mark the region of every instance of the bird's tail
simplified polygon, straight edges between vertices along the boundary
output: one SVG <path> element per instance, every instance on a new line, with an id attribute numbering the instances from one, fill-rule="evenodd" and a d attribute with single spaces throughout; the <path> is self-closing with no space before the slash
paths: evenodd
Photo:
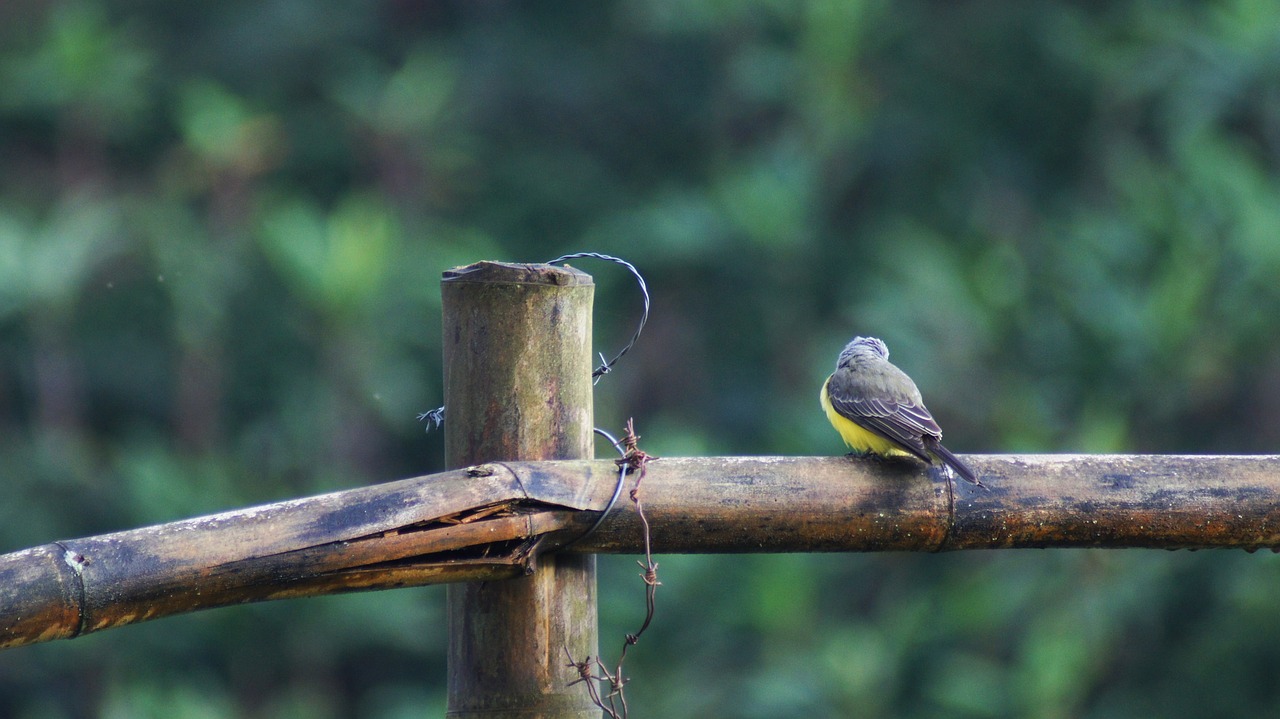
<path id="1" fill-rule="evenodd" d="M 952 468 L 963 478 L 969 482 L 983 489 L 989 489 L 978 478 L 975 472 L 955 455 L 938 441 L 930 437 L 925 440 L 927 449 Z"/>

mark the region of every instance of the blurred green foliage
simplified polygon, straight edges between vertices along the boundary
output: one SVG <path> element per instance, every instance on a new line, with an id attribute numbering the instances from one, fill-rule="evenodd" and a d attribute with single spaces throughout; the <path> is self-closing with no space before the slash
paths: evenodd
<path id="1" fill-rule="evenodd" d="M 1280 9 L 1258 0 L 975 3 L 610 0 L 551 3 L 255 0 L 192 5 L 134 0 L 13 1 L 0 5 L 0 475 L 3 550 L 441 469 L 440 436 L 423 434 L 413 415 L 439 403 L 439 272 L 480 259 L 540 261 L 577 249 L 621 254 L 645 271 L 654 295 L 653 319 L 639 346 L 597 388 L 597 422 L 615 429 L 633 415 L 652 454 L 844 452 L 816 406 L 817 387 L 850 335 L 880 335 L 919 384 L 957 452 L 1275 452 L 1280 435 Z M 665 557 L 657 623 L 629 659 L 634 717 L 1255 716 L 1280 708 L 1270 669 L 1280 658 L 1280 561 L 1241 553 L 1023 552 L 954 555 Z M 445 633 L 439 587 L 218 610 L 0 654 L 0 717 L 395 717 L 443 715 Z M 610 652 L 639 616 L 642 592 L 630 557 L 601 559 L 602 649 Z M 630 335 L 639 299 L 621 271 L 583 264 L 598 280 L 596 340 L 607 351 Z"/>

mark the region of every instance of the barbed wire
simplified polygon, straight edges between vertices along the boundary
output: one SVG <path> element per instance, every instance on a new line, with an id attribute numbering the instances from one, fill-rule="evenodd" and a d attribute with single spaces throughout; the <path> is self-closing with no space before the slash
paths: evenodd
<path id="1" fill-rule="evenodd" d="M 563 255 L 550 261 L 546 264 L 558 264 L 571 259 L 590 258 L 616 263 L 627 269 L 635 278 L 643 298 L 643 309 L 635 331 L 625 346 L 610 360 L 605 360 L 604 353 L 599 353 L 603 363 L 594 370 L 592 375 L 596 383 L 604 375 L 612 371 L 613 365 L 627 353 L 635 345 L 643 331 L 649 315 L 651 299 L 645 279 L 635 266 L 623 259 L 606 254 L 591 252 L 580 252 Z"/>
<path id="2" fill-rule="evenodd" d="M 637 473 L 636 480 L 629 494 L 642 524 L 645 549 L 645 560 L 638 563 L 644 571 L 640 575 L 646 587 L 646 613 L 642 625 L 636 632 L 626 634 L 616 667 L 611 672 L 605 665 L 601 657 L 589 657 L 577 662 L 570 654 L 568 667 L 574 668 L 578 675 L 569 685 L 586 682 L 592 703 L 602 710 L 609 719 L 627 719 L 629 710 L 623 690 L 629 679 L 624 676 L 623 671 L 629 648 L 637 644 L 641 636 L 650 626 L 656 612 L 656 590 L 661 584 L 658 578 L 658 564 L 652 560 L 650 526 L 645 515 L 640 497 L 641 484 L 647 472 L 647 463 L 658 458 L 646 453 L 638 447 L 639 436 L 635 432 L 633 419 L 628 419 L 624 437 L 618 441 L 602 429 L 595 431 L 610 440 L 623 456 L 615 461 L 620 470 L 619 481 L 612 499 L 590 530 L 573 541 L 577 541 L 593 532 L 604 519 L 620 494 L 623 480 L 628 473 Z M 608 691 L 603 693 L 596 683 L 607 684 Z M 598 673 L 592 669 L 593 660 Z"/>

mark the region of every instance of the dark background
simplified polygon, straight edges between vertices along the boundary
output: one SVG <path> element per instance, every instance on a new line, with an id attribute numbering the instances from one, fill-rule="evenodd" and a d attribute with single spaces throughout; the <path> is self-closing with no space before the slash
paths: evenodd
<path id="1" fill-rule="evenodd" d="M 440 402 L 439 278 L 443 269 L 484 259 L 539 262 L 578 249 L 621 254 L 645 272 L 654 296 L 652 321 L 639 346 L 597 388 L 596 422 L 615 431 L 633 415 L 652 454 L 837 454 L 845 451 L 817 408 L 817 389 L 851 335 L 879 335 L 921 387 L 956 452 L 1268 453 L 1280 442 L 1280 14 L 1271 2 L 830 2 L 622 0 L 548 3 L 268 0 L 205 3 L 12 0 L 0 11 L 0 551 L 441 470 L 441 441 L 413 419 Z M 663 556 L 657 622 L 628 660 L 634 717 L 986 717 L 1261 716 L 1279 709 L 1280 563 L 1270 552 L 1010 551 L 944 555 Z M 221 609 L 0 654 L 0 717 L 396 717 L 442 716 L 445 642 L 441 587 Z M 602 647 L 610 652 L 643 614 L 634 557 L 601 558 Z M 640 301 L 620 268 L 580 262 L 597 279 L 596 345 L 612 353 L 631 333 Z"/>

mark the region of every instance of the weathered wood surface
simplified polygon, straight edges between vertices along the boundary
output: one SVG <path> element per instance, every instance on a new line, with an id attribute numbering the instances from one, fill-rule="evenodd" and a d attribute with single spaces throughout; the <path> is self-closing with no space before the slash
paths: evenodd
<path id="1" fill-rule="evenodd" d="M 442 284 L 445 397 L 445 462 L 450 468 L 501 460 L 591 459 L 593 453 L 592 328 L 593 281 L 588 274 L 569 268 L 484 262 L 445 272 Z M 600 712 L 583 687 L 574 685 L 562 651 L 583 658 L 597 654 L 596 572 L 594 555 L 550 554 L 526 575 L 503 582 L 474 581 L 450 585 L 447 595 L 449 634 L 447 716 L 453 719 L 599 718 Z"/>
<path id="2" fill-rule="evenodd" d="M 537 553 L 555 549 L 591 525 L 613 491 L 618 472 L 612 460 L 497 463 L 107 535 L 59 542 L 0 556 L 0 647 L 62 638 L 182 612 L 259 600 L 522 575 Z M 743 457 L 663 458 L 650 463 L 641 489 L 656 553 L 864 551 L 931 551 L 1024 547 L 1280 548 L 1280 456 L 1060 455 L 965 455 L 992 491 L 984 492 L 921 465 L 837 457 Z M 625 494 L 597 532 L 569 546 L 572 553 L 641 553 L 640 524 Z M 547 538 L 530 555 L 531 541 L 540 534 Z"/>

